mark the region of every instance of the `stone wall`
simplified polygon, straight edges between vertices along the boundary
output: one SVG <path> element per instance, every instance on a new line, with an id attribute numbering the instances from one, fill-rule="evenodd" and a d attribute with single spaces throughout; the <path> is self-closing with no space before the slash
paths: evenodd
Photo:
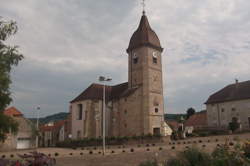
<path id="1" fill-rule="evenodd" d="M 250 129 L 249 124 L 250 126 L 250 119 L 249 121 L 250 115 L 250 99 L 246 100 L 243 100 L 226 102 L 214 104 L 208 104 L 207 107 L 207 112 L 208 126 L 211 127 L 218 127 L 227 128 L 229 123 L 231 122 L 233 117 L 236 117 L 241 124 L 243 130 L 248 130 Z"/>

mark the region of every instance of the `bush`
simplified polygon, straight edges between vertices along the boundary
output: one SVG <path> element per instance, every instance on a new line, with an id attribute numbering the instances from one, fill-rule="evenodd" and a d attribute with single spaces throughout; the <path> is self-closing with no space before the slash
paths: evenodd
<path id="1" fill-rule="evenodd" d="M 238 128 L 239 130 L 240 124 L 236 121 L 232 121 L 234 122 L 230 122 L 228 127 L 230 131 L 231 130 L 233 132 L 235 132 Z"/>
<path id="2" fill-rule="evenodd" d="M 232 149 L 231 150 L 227 144 L 226 144 L 219 147 L 215 148 L 211 155 L 208 153 L 199 150 L 194 148 L 186 149 L 185 151 L 177 153 L 177 157 L 171 159 L 164 163 L 164 166 L 249 166 L 250 164 L 250 159 L 249 161 L 250 153 L 250 142 L 247 142 L 243 147 L 239 144 L 238 144 Z M 154 161 L 149 161 L 141 164 L 140 166 L 161 166 Z"/>
<path id="3" fill-rule="evenodd" d="M 140 164 L 139 166 L 158 166 L 158 165 L 157 161 L 147 161 L 145 162 Z"/>
<path id="4" fill-rule="evenodd" d="M 199 149 L 190 148 L 192 149 L 188 149 L 183 152 L 179 153 L 177 158 L 171 159 L 167 162 L 167 166 L 211 166 L 211 159 L 209 155 L 209 154 L 206 153 L 198 150 Z"/>

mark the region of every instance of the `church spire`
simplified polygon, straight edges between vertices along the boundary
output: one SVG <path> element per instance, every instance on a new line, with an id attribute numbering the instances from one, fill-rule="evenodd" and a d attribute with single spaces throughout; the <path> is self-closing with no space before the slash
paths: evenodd
<path id="1" fill-rule="evenodd" d="M 145 0 L 142 0 L 142 4 L 143 12 L 142 12 L 144 16 L 146 12 L 145 13 L 145 9 L 146 5 Z"/>

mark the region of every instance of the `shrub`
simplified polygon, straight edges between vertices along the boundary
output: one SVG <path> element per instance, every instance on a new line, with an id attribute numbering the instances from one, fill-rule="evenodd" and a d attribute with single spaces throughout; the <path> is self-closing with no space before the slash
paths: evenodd
<path id="1" fill-rule="evenodd" d="M 143 163 L 142 163 L 138 166 L 158 166 L 158 164 L 156 160 L 154 161 L 147 161 Z"/>
<path id="2" fill-rule="evenodd" d="M 121 152 L 125 153 L 127 151 L 124 150 Z"/>
<path id="3" fill-rule="evenodd" d="M 249 160 L 250 158 L 250 142 L 248 141 L 244 144 L 243 149 L 244 154 Z"/>
<path id="4" fill-rule="evenodd" d="M 130 152 L 134 152 L 134 151 L 133 147 L 131 150 L 130 148 Z"/>
<path id="5" fill-rule="evenodd" d="M 93 151 L 89 151 L 89 154 L 93 154 Z"/>
<path id="6" fill-rule="evenodd" d="M 112 150 L 111 153 L 115 153 L 116 152 Z"/>
<path id="7" fill-rule="evenodd" d="M 226 144 L 219 147 L 215 148 L 211 155 L 209 154 L 194 148 L 187 149 L 183 152 L 179 152 L 176 157 L 171 159 L 164 163 L 164 166 L 248 166 L 250 165 L 250 161 L 247 156 L 246 154 L 250 152 L 250 142 L 247 142 L 243 147 L 239 144 L 238 144 L 232 149 L 231 150 L 227 144 Z M 143 163 L 139 166 L 159 166 L 156 161 L 148 161 Z"/>
<path id="8" fill-rule="evenodd" d="M 197 149 L 192 148 L 179 153 L 177 158 L 170 159 L 167 163 L 167 166 L 211 166 L 211 159 L 208 153 L 202 152 Z"/>
<path id="9" fill-rule="evenodd" d="M 230 131 L 231 130 L 233 132 L 235 132 L 238 128 L 239 130 L 240 124 L 236 121 L 232 121 L 234 122 L 230 122 L 228 127 Z"/>
<path id="10" fill-rule="evenodd" d="M 15 156 L 12 154 L 9 156 L 12 158 Z"/>
<path id="11" fill-rule="evenodd" d="M 175 149 L 175 146 L 172 146 L 172 149 Z"/>
<path id="12" fill-rule="evenodd" d="M 146 151 L 150 151 L 149 147 L 148 149 L 147 147 Z"/>
<path id="13" fill-rule="evenodd" d="M 82 151 L 80 154 L 81 155 L 83 155 Z"/>
<path id="14" fill-rule="evenodd" d="M 58 156 L 59 156 L 59 152 L 58 154 L 57 152 L 53 155 Z"/>
<path id="15" fill-rule="evenodd" d="M 159 147 L 160 152 L 162 150 L 164 149 L 161 147 Z"/>

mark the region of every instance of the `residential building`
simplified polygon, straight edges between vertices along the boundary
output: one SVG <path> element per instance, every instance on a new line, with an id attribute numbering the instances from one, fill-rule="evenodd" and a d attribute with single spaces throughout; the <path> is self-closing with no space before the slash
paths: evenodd
<path id="1" fill-rule="evenodd" d="M 188 118 L 190 119 L 187 119 L 184 123 L 186 133 L 192 133 L 194 131 L 202 130 L 207 129 L 207 112 L 205 111 L 200 111 L 202 112 L 198 112 L 193 115 Z"/>
<path id="2" fill-rule="evenodd" d="M 45 147 L 57 146 L 55 145 L 59 142 L 66 141 L 64 140 L 69 139 L 68 136 L 68 120 L 59 120 L 61 121 L 54 122 L 50 122 L 41 126 L 40 127 L 40 146 Z"/>
<path id="3" fill-rule="evenodd" d="M 18 132 L 15 134 L 10 131 L 7 135 L 7 138 L 4 143 L 0 143 L 0 149 L 5 151 L 17 149 L 27 149 L 34 148 L 35 146 L 35 127 L 30 120 L 26 119 L 23 115 L 18 109 L 14 107 L 11 107 L 3 111 L 4 115 L 8 116 L 14 119 L 18 124 Z"/>
<path id="4" fill-rule="evenodd" d="M 206 102 L 207 112 L 207 118 L 208 126 L 211 127 L 218 129 L 228 129 L 229 123 L 233 121 L 234 120 L 240 123 L 242 129 L 245 130 L 249 130 L 250 128 L 250 81 L 240 82 L 239 83 L 237 79 L 236 82 L 227 86 L 210 96 Z"/>
<path id="5" fill-rule="evenodd" d="M 131 136 L 147 134 L 156 134 L 167 135 L 166 128 L 167 125 L 164 120 L 163 82 L 162 79 L 162 58 L 161 54 L 163 50 L 158 37 L 151 27 L 144 11 L 138 28 L 131 37 L 127 50 L 128 56 L 128 82 L 127 82 L 112 86 L 106 86 L 106 123 L 106 136 Z M 70 111 L 72 114 L 72 139 L 88 138 L 92 137 L 97 138 L 102 136 L 103 104 L 102 105 L 103 95 L 103 85 L 99 84 L 93 83 L 70 103 Z"/>

